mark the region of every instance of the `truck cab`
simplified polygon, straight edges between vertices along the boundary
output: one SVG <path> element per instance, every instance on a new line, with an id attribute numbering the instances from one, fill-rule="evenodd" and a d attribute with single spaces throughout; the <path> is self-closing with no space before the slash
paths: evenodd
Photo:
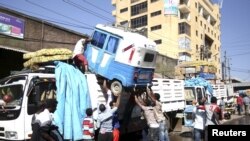
<path id="1" fill-rule="evenodd" d="M 198 102 L 200 100 L 204 97 L 205 97 L 205 90 L 203 86 L 185 86 L 185 93 L 186 107 L 190 105 L 192 105 L 192 103 L 194 100 Z"/>
<path id="2" fill-rule="evenodd" d="M 54 73 L 43 72 L 33 72 L 21 72 L 17 74 L 11 75 L 7 77 L 0 80 L 0 101 L 4 101 L 4 95 L 10 95 L 10 99 L 0 106 L 0 140 L 29 140 L 32 133 L 31 122 L 33 114 L 37 111 L 38 103 L 46 99 L 56 99 L 57 95 L 56 78 Z M 122 122 L 121 123 L 121 132 L 125 133 L 137 131 L 142 129 L 146 126 L 146 121 L 140 119 L 141 115 L 141 109 L 137 106 L 135 104 L 131 98 L 131 94 L 125 92 L 121 96 L 121 100 L 119 108 L 118 107 L 119 118 Z M 92 108 L 98 107 L 99 104 L 106 102 L 103 94 L 99 85 L 95 74 L 85 74 L 87 81 L 91 104 Z M 98 115 L 98 109 L 93 114 L 93 118 L 96 119 Z"/>
<path id="3" fill-rule="evenodd" d="M 206 96 L 205 94 L 205 90 L 203 86 L 185 86 L 185 98 L 186 104 L 184 112 L 184 126 L 191 127 L 193 126 L 193 119 L 192 115 L 193 109 L 195 105 L 193 105 L 193 101 L 199 102 L 198 101 L 202 100 L 202 98 Z"/>
<path id="4" fill-rule="evenodd" d="M 0 80 L 0 100 L 3 100 L 4 95 L 9 95 L 10 97 L 9 101 L 4 105 L 1 106 L 0 111 L 0 123 L 1 121 L 0 130 L 0 140 L 23 140 L 28 139 L 31 132 L 31 120 L 32 116 L 37 110 L 38 102 L 45 98 L 45 99 L 49 97 L 54 99 L 53 94 L 51 95 L 48 94 L 49 91 L 56 91 L 53 87 L 54 82 L 55 84 L 54 77 L 52 74 L 28 73 L 22 73 L 24 74 L 13 75 Z"/>

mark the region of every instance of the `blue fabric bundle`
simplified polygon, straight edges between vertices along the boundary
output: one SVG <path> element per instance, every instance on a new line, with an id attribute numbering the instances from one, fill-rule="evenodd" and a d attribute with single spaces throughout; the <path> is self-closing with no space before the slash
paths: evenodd
<path id="1" fill-rule="evenodd" d="M 57 108 L 54 114 L 54 124 L 58 126 L 60 133 L 64 135 L 63 136 L 65 140 L 78 140 L 82 139 L 82 123 L 83 119 L 86 115 L 85 110 L 91 106 L 90 99 L 86 77 L 77 69 L 72 66 L 65 63 L 56 61 L 55 64 L 56 64 L 55 73 L 56 79 L 57 95 L 57 99 L 58 103 Z"/>
<path id="2" fill-rule="evenodd" d="M 213 93 L 213 88 L 209 81 L 205 80 L 206 79 L 199 77 L 195 77 L 197 78 L 190 78 L 192 79 L 185 80 L 185 86 L 204 86 L 207 91 L 211 94 Z"/>

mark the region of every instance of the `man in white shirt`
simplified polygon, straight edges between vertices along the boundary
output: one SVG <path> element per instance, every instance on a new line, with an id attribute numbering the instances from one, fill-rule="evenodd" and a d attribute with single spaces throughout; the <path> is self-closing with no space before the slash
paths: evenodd
<path id="1" fill-rule="evenodd" d="M 88 71 L 88 63 L 84 55 L 83 54 L 87 44 L 91 41 L 91 38 L 87 38 L 85 39 L 80 39 L 76 44 L 73 52 L 73 56 L 72 57 L 77 67 L 83 70 L 84 68 L 84 72 Z"/>
<path id="2" fill-rule="evenodd" d="M 205 104 L 204 106 L 205 100 L 200 100 L 198 103 L 200 104 L 193 109 L 193 115 L 194 123 L 193 121 L 194 133 L 194 141 L 201 141 L 201 138 L 205 137 L 204 136 L 206 117 Z"/>

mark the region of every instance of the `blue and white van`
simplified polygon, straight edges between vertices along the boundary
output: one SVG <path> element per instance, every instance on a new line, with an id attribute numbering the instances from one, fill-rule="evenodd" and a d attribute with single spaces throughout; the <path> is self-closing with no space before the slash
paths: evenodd
<path id="1" fill-rule="evenodd" d="M 94 32 L 92 36 L 92 41 L 88 44 L 86 49 L 84 53 L 88 61 L 90 71 L 99 75 L 111 81 L 111 91 L 115 94 L 120 93 L 123 87 L 145 86 L 149 83 L 152 83 L 153 76 L 156 65 L 156 57 L 158 53 L 156 50 L 156 43 L 144 36 L 140 35 L 140 34 L 122 30 L 114 27 L 98 24 L 95 28 Z"/>

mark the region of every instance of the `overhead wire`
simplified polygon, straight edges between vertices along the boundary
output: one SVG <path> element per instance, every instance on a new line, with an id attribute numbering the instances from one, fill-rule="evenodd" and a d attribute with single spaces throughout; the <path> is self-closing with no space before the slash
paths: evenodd
<path id="1" fill-rule="evenodd" d="M 96 8 L 97 9 L 98 9 L 108 14 L 112 14 L 112 13 L 98 6 L 96 6 L 96 5 L 89 2 L 85 0 L 82 0 L 83 2 L 88 4 Z M 158 36 L 159 37 L 164 38 L 172 42 L 171 44 L 174 45 L 178 45 L 175 41 L 161 35 L 157 33 L 150 31 L 149 32 L 151 33 Z M 116 17 L 123 20 L 128 20 L 126 19 L 116 15 Z M 153 37 L 152 35 L 151 37 Z M 156 38 L 155 36 L 154 38 Z"/>
<path id="2" fill-rule="evenodd" d="M 79 20 L 77 20 L 71 17 L 67 16 L 64 15 L 60 13 L 45 7 L 38 4 L 30 1 L 31 0 L 24 0 L 27 2 L 31 4 L 46 10 L 52 13 L 59 15 L 63 17 L 74 21 L 77 22 L 81 23 L 89 27 L 94 27 L 90 25 Z"/>
<path id="3" fill-rule="evenodd" d="M 97 17 L 112 23 L 113 22 L 112 19 L 107 18 L 102 15 L 100 15 L 100 14 L 93 11 L 87 8 L 80 6 L 80 5 L 73 2 L 69 0 L 61 0 L 64 2 L 81 10 L 91 14 Z"/>
<path id="4" fill-rule="evenodd" d="M 2 5 L 6 7 L 7 8 L 9 7 L 10 8 L 19 10 L 19 12 L 23 12 L 24 14 L 26 12 L 30 14 L 30 13 L 34 15 L 37 15 L 41 17 L 45 17 L 43 18 L 41 18 L 41 20 L 50 22 L 51 23 L 55 23 L 63 25 L 65 25 L 73 27 L 81 28 L 89 30 L 93 30 L 93 28 L 88 28 L 90 27 L 83 26 L 76 24 L 65 21 L 64 21 L 57 19 L 42 15 L 37 13 L 22 9 L 12 6 L 6 4 L 0 3 Z M 53 20 L 50 20 L 51 19 Z"/>

